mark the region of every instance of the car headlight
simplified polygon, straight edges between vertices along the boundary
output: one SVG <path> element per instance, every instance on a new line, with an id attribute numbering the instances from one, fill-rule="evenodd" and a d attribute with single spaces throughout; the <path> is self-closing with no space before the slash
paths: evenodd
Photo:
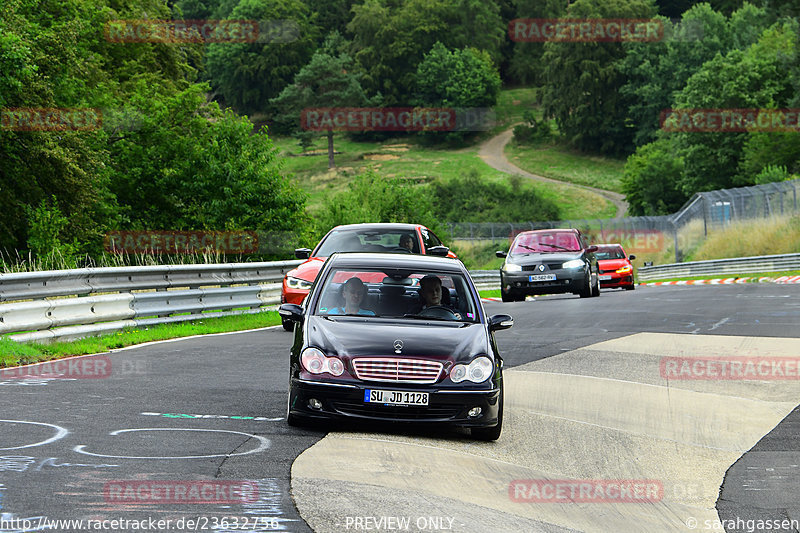
<path id="1" fill-rule="evenodd" d="M 523 268 L 519 265 L 511 263 L 505 263 L 502 268 L 505 272 L 521 272 Z"/>
<path id="2" fill-rule="evenodd" d="M 615 271 L 617 273 L 627 273 L 632 271 L 632 267 L 631 265 L 627 265 Z"/>
<path id="3" fill-rule="evenodd" d="M 476 358 L 467 365 L 462 364 L 458 364 L 453 367 L 450 372 L 450 378 L 454 383 L 458 383 L 462 381 L 467 380 L 476 383 L 484 382 L 492 376 L 494 370 L 494 366 L 491 360 L 485 356 L 481 356 Z"/>
<path id="4" fill-rule="evenodd" d="M 286 280 L 288 288 L 306 290 L 310 289 L 313 283 L 296 277 L 287 276 Z"/>
<path id="5" fill-rule="evenodd" d="M 305 349 L 302 353 L 300 358 L 302 366 L 311 374 L 317 374 L 328 373 L 334 376 L 340 376 L 344 371 L 344 366 L 342 361 L 335 357 L 326 357 L 324 353 L 319 349 L 310 347 Z"/>
<path id="6" fill-rule="evenodd" d="M 585 264 L 583 260 L 579 259 L 575 259 L 566 262 L 562 264 L 562 268 L 566 269 L 573 268 L 580 268 L 584 266 Z"/>

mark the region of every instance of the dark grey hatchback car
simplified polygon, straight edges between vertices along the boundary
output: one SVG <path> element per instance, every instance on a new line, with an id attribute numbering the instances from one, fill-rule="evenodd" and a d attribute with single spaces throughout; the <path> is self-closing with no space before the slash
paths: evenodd
<path id="1" fill-rule="evenodd" d="M 458 260 L 427 256 L 407 256 L 392 254 L 336 253 L 327 259 L 302 307 L 295 304 L 282 304 L 279 310 L 282 316 L 296 323 L 294 343 L 291 347 L 287 420 L 290 425 L 324 419 L 422 423 L 469 428 L 473 437 L 482 440 L 495 440 L 501 435 L 503 416 L 503 364 L 494 339 L 494 332 L 511 327 L 514 320 L 508 315 L 486 316 L 477 291 L 464 265 Z"/>
<path id="2" fill-rule="evenodd" d="M 523 301 L 527 295 L 567 293 L 577 294 L 581 297 L 594 297 L 600 294 L 598 265 L 594 253 L 598 250 L 597 246 L 589 246 L 581 232 L 576 229 L 552 229 L 522 232 L 516 236 L 508 252 L 498 250 L 495 255 L 507 259 L 500 270 L 501 280 L 501 297 L 504 302 Z"/>

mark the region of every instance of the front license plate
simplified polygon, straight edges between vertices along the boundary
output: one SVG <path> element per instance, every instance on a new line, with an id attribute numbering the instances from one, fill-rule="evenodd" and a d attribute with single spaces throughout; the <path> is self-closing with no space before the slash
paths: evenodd
<path id="1" fill-rule="evenodd" d="M 404 405 L 427 406 L 429 399 L 429 393 L 420 392 L 398 391 L 382 390 L 366 389 L 364 399 L 365 403 L 374 403 L 394 405 Z"/>
<path id="2" fill-rule="evenodd" d="M 598 277 L 600 278 L 598 279 L 603 280 L 611 280 L 612 278 L 612 276 L 610 275 L 602 275 Z"/>
<path id="3" fill-rule="evenodd" d="M 530 275 L 529 277 L 529 281 L 531 282 L 546 281 L 553 281 L 557 279 L 555 274 L 540 274 L 538 275 Z"/>

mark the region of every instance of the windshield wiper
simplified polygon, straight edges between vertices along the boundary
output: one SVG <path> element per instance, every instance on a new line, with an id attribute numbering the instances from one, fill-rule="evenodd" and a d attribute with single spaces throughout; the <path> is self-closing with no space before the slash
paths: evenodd
<path id="1" fill-rule="evenodd" d="M 562 250 L 570 252 L 575 251 L 570 249 L 553 244 L 549 243 L 539 243 L 540 245 L 544 245 L 548 246 Z"/>

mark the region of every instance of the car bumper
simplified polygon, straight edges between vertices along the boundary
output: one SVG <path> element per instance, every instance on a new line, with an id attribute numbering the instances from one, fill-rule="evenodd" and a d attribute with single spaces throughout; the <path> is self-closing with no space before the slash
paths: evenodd
<path id="1" fill-rule="evenodd" d="M 561 269 L 547 272 L 544 274 L 555 274 L 556 279 L 552 281 L 530 281 L 530 276 L 541 274 L 540 272 L 528 271 L 516 273 L 507 273 L 501 270 L 501 290 L 506 293 L 512 293 L 530 295 L 566 293 L 578 293 L 586 288 L 586 270 L 575 270 Z"/>
<path id="2" fill-rule="evenodd" d="M 604 274 L 600 274 L 600 284 L 602 288 L 615 288 L 631 286 L 634 284 L 633 275 L 629 273 L 627 274 L 608 273 Z M 611 277 L 608 279 L 602 279 L 607 276 Z"/>
<path id="3" fill-rule="evenodd" d="M 496 387 L 490 390 L 474 391 L 429 387 L 412 387 L 391 383 L 349 384 L 333 384 L 292 378 L 291 382 L 289 402 L 289 413 L 303 418 L 350 420 L 371 420 L 389 422 L 428 423 L 438 423 L 464 427 L 494 427 L 498 421 L 499 400 L 501 393 L 500 388 Z M 429 393 L 429 406 L 388 406 L 364 402 L 366 389 L 397 390 Z M 474 407 L 481 407 L 483 413 L 477 417 L 469 417 L 467 412 Z M 313 409 L 308 406 L 308 401 L 313 398 L 323 403 L 321 409 Z"/>
<path id="4" fill-rule="evenodd" d="M 282 289 L 281 298 L 281 303 L 290 303 L 298 305 L 302 305 L 304 298 L 309 294 L 309 290 L 297 289 L 293 289 L 288 287 L 284 281 Z"/>

